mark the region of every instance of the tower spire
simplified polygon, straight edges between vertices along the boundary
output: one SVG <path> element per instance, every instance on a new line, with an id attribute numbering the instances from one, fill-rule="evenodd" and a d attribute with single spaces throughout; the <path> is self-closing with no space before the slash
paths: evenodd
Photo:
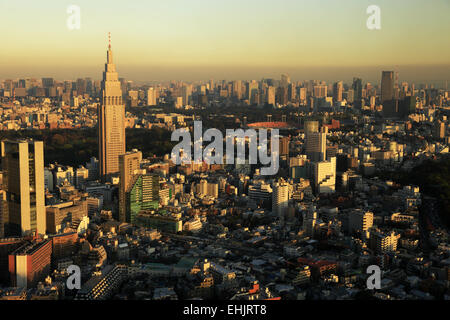
<path id="1" fill-rule="evenodd" d="M 112 53 L 111 46 L 111 34 L 112 33 L 108 32 L 108 42 L 107 59 L 107 63 L 108 65 L 113 63 Z M 110 70 L 112 71 L 112 69 L 107 69 Z"/>

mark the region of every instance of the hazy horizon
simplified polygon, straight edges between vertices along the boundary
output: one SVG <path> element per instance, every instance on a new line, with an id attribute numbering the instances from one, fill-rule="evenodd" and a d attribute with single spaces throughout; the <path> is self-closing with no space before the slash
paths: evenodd
<path id="1" fill-rule="evenodd" d="M 446 81 L 450 80 L 450 65 L 408 66 L 372 66 L 350 67 L 312 67 L 308 66 L 292 68 L 280 67 L 248 67 L 242 66 L 235 69 L 228 67 L 188 67 L 134 66 L 122 66 L 117 66 L 120 77 L 139 83 L 162 81 L 206 81 L 212 79 L 216 81 L 276 79 L 280 79 L 281 74 L 286 73 L 290 76 L 292 81 L 321 80 L 328 82 L 343 81 L 349 84 L 354 77 L 360 77 L 365 82 L 380 84 L 382 71 L 399 71 L 399 82 L 404 81 L 419 84 L 432 84 L 445 86 Z M 25 78 L 41 78 L 50 77 L 60 81 L 89 77 L 95 80 L 101 80 L 103 65 L 81 68 L 76 70 L 55 68 L 56 70 L 36 68 L 30 68 L 28 74 L 22 74 L 18 75 L 3 68 L 1 80 Z"/>
<path id="2" fill-rule="evenodd" d="M 426 2 L 419 0 L 376 0 L 349 0 L 344 3 L 338 0 L 282 0 L 275 2 L 267 0 L 230 0 L 221 2 L 201 0 L 136 1 L 120 2 L 101 0 L 93 1 L 81 0 L 74 2 L 66 0 L 55 2 L 24 0 L 5 0 L 0 3 L 0 19 L 9 28 L 3 33 L 0 55 L 0 79 L 28 77 L 53 77 L 60 80 L 87 77 L 100 80 L 106 58 L 107 34 L 111 31 L 114 59 L 121 77 L 139 82 L 177 80 L 194 81 L 211 79 L 220 80 L 278 78 L 281 73 L 288 73 L 293 80 L 315 79 L 329 81 L 349 81 L 354 77 L 361 77 L 364 81 L 376 83 L 380 81 L 382 69 L 398 71 L 400 81 L 432 83 L 444 83 L 450 79 L 450 42 L 445 37 L 450 32 L 450 0 L 437 0 Z M 368 5 L 377 4 L 381 10 L 381 30 L 369 30 L 366 26 Z M 81 29 L 69 31 L 67 6 L 77 4 L 81 11 Z"/>

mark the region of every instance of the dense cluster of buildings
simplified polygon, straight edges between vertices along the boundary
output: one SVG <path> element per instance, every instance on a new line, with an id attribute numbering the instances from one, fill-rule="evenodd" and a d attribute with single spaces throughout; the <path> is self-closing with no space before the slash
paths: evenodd
<path id="1" fill-rule="evenodd" d="M 229 299 L 233 300 L 296 299 L 354 299 L 366 293 L 367 266 L 378 265 L 382 271 L 381 289 L 369 293 L 379 299 L 421 299 L 450 298 L 450 250 L 448 234 L 430 199 L 423 195 L 417 186 L 399 185 L 378 175 L 397 171 L 408 172 L 426 159 L 445 157 L 449 150 L 448 118 L 450 102 L 448 90 L 396 84 L 394 72 L 382 72 L 381 89 L 356 77 L 350 87 L 341 82 L 330 85 L 320 81 L 292 82 L 286 74 L 280 80 L 209 82 L 195 87 L 191 84 L 179 83 L 142 89 L 131 88 L 118 78 L 110 45 L 102 82 L 80 79 L 76 82 L 57 83 L 52 79 L 3 81 L 0 94 L 13 104 L 3 104 L 0 114 L 2 129 L 73 127 L 98 125 L 99 155 L 78 169 L 58 164 L 44 165 L 44 143 L 28 139 L 3 141 L 1 145 L 2 168 L 0 194 L 0 299 L 11 300 L 36 299 Z M 126 103 L 133 107 L 171 103 L 180 108 L 213 107 L 220 104 L 272 105 L 276 108 L 296 107 L 304 120 L 296 131 L 269 118 L 256 126 L 281 129 L 280 148 L 280 169 L 275 176 L 261 176 L 259 165 L 190 163 L 175 166 L 167 155 L 161 158 L 145 159 L 139 150 L 126 150 L 126 126 L 151 127 L 148 117 L 130 120 L 125 110 Z M 153 117 L 168 128 L 191 126 L 194 118 L 175 114 L 160 114 Z M 66 269 L 72 265 L 80 266 L 81 289 L 69 289 L 66 284 L 70 275 Z M 327 113 L 327 121 L 314 115 Z M 242 119 L 242 129 L 252 128 Z M 31 100 L 36 103 L 23 108 Z"/>
<path id="2" fill-rule="evenodd" d="M 58 81 L 52 78 L 32 79 L 8 79 L 0 82 L 0 118 L 0 130 L 77 128 L 92 127 L 104 120 L 101 113 L 96 112 L 99 107 L 106 108 L 115 104 L 125 105 L 137 110 L 142 106 L 169 106 L 179 110 L 192 110 L 196 108 L 239 106 L 271 106 L 275 108 L 294 107 L 303 112 L 310 113 L 324 112 L 331 113 L 342 112 L 355 109 L 363 112 L 376 114 L 386 118 L 405 118 L 416 115 L 416 111 L 428 106 L 443 107 L 448 99 L 448 89 L 436 89 L 434 85 L 422 84 L 417 85 L 398 81 L 398 74 L 393 71 L 382 71 L 381 85 L 367 83 L 363 84 L 362 79 L 355 77 L 350 85 L 341 81 L 329 84 L 318 80 L 292 81 L 288 75 L 282 75 L 281 80 L 272 79 L 250 80 L 191 82 L 177 81 L 139 84 L 118 77 L 114 69 L 110 69 L 109 74 L 114 74 L 114 85 L 108 89 L 118 100 L 105 101 L 101 95 L 103 91 L 102 82 L 91 78 L 62 81 Z M 124 128 L 150 128 L 154 126 L 163 127 L 171 130 L 177 127 L 184 127 L 193 116 L 179 113 L 164 114 L 157 108 L 145 116 L 137 115 L 130 111 L 124 113 Z"/>

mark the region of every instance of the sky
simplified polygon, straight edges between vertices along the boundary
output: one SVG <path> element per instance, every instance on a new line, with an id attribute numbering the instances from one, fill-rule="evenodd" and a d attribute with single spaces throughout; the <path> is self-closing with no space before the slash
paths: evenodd
<path id="1" fill-rule="evenodd" d="M 114 57 L 120 76 L 134 81 L 167 80 L 248 79 L 279 78 L 281 73 L 290 73 L 292 80 L 319 79 L 328 81 L 352 79 L 355 75 L 369 81 L 379 81 L 382 70 L 398 70 L 402 81 L 450 81 L 450 0 L 212 0 L 0 0 L 1 45 L 0 50 L 0 79 L 10 78 L 51 76 L 60 79 L 74 79 L 78 77 L 90 77 L 100 80 L 106 57 L 107 35 L 111 31 Z M 370 15 L 366 11 L 371 4 L 381 8 L 381 30 L 369 30 L 365 24 Z M 66 12 L 69 5 L 77 5 L 80 9 L 80 30 L 70 30 L 66 24 L 71 14 Z"/>

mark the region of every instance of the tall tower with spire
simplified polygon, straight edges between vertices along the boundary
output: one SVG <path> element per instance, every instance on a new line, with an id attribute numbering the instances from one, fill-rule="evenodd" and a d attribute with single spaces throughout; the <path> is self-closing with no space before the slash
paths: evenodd
<path id="1" fill-rule="evenodd" d="M 111 38 L 109 33 L 109 43 L 107 53 L 107 60 L 103 74 L 103 78 L 101 88 L 101 102 L 98 108 L 98 131 L 99 153 L 100 178 L 104 181 L 119 172 L 119 155 L 124 154 L 126 149 L 125 144 L 125 107 L 122 100 L 122 93 L 121 86 L 113 59 L 111 47 Z"/>

